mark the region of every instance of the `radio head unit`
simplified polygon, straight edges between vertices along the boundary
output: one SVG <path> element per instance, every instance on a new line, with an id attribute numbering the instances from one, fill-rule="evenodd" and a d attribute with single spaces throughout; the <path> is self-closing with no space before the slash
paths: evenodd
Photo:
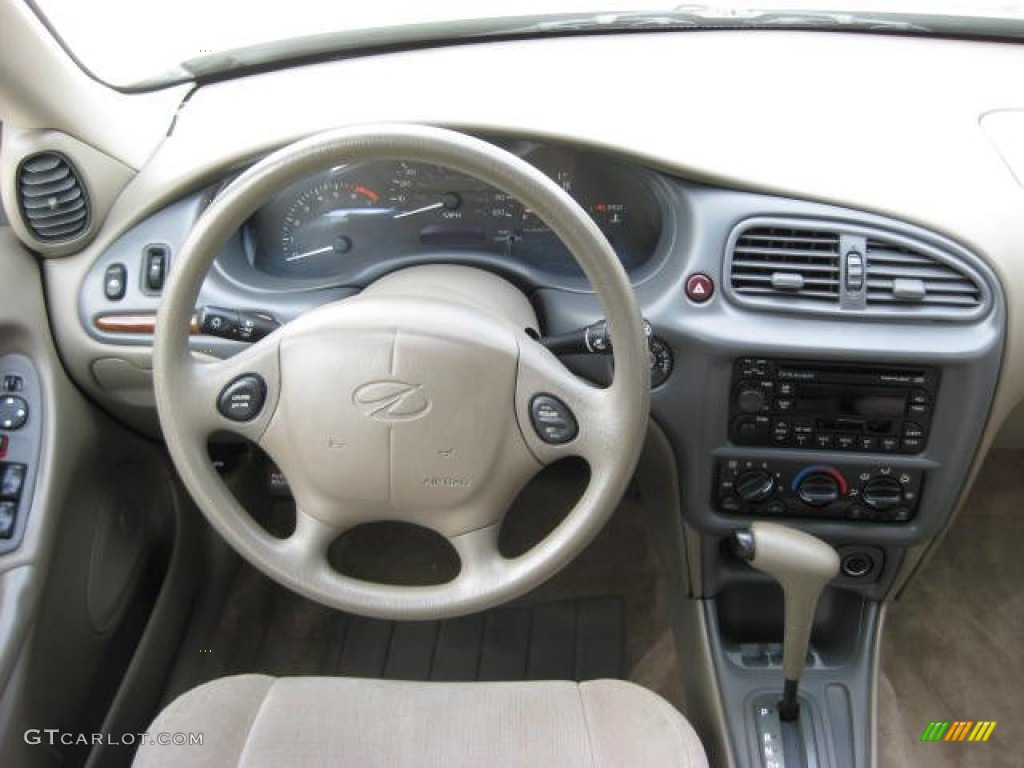
<path id="1" fill-rule="evenodd" d="M 734 444 L 773 446 L 825 450 L 917 454 L 925 449 L 938 388 L 938 370 L 922 366 L 892 366 L 752 358 L 740 358 L 735 361 L 732 378 L 729 420 L 729 438 Z"/>

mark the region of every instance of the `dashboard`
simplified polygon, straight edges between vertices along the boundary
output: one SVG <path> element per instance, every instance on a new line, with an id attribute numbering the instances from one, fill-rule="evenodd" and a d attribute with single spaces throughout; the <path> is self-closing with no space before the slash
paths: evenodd
<path id="1" fill-rule="evenodd" d="M 841 554 L 839 612 L 855 618 L 872 601 L 897 596 L 947 530 L 996 434 L 1024 404 L 1024 256 L 1024 106 L 1018 73 L 1024 70 L 1024 46 L 1006 43 L 802 30 L 699 30 L 548 37 L 424 47 L 287 66 L 150 94 L 85 94 L 115 101 L 108 120 L 88 120 L 74 139 L 62 113 L 4 128 L 1 180 L 6 210 L 18 212 L 17 164 L 34 153 L 57 153 L 78 169 L 90 207 L 87 237 L 64 244 L 37 240 L 16 214 L 11 227 L 39 256 L 48 314 L 59 360 L 79 389 L 116 419 L 159 440 L 153 390 L 151 331 L 183 242 L 212 199 L 238 174 L 281 146 L 337 125 L 411 121 L 455 129 L 501 146 L 528 161 L 572 195 L 614 246 L 650 327 L 662 375 L 652 378 L 649 445 L 638 471 L 638 486 L 660 512 L 656 537 L 686 594 L 706 604 L 711 638 L 720 606 L 751 607 L 751 571 L 724 547 L 731 533 L 758 520 L 777 520 L 822 537 Z M 197 302 L 236 326 L 287 323 L 313 308 L 357 294 L 379 277 L 414 264 L 441 262 L 476 266 L 505 277 L 526 295 L 548 341 L 600 324 L 603 308 L 563 247 L 536 216 L 504 192 L 441 168 L 395 160 L 322 169 L 266 201 L 223 243 Z M 3 375 L 20 375 L 24 390 L 7 392 L 10 407 L 28 414 L 4 461 L 29 478 L 47 462 L 31 429 L 57 434 L 30 375 L 8 359 Z M 189 344 L 195 357 L 227 358 L 246 349 L 245 337 L 208 333 L 199 315 Z M 572 350 L 560 356 L 568 368 L 599 383 L 611 374 L 608 356 Z M 8 517 L 24 527 L 32 482 L 7 491 Z M 735 712 L 748 689 L 727 677 L 743 665 L 740 651 L 719 669 Z M 94 114 L 95 103 L 67 100 L 67 115 Z M 868 690 L 862 685 L 850 706 L 867 711 Z M 868 656 L 851 662 L 867 680 Z"/>
<path id="2" fill-rule="evenodd" d="M 614 35 L 458 46 L 325 62 L 203 85 L 179 106 L 169 133 L 136 159 L 140 170 L 108 204 L 104 226 L 90 245 L 74 257 L 46 259 L 44 268 L 60 354 L 78 383 L 119 418 L 156 435 L 150 348 L 162 281 L 203 208 L 234 176 L 279 146 L 326 127 L 370 121 L 416 121 L 458 129 L 492 142 L 526 159 L 571 194 L 607 236 L 630 277 L 642 310 L 675 367 L 651 392 L 651 417 L 673 450 L 687 530 L 703 554 L 693 574 L 695 594 L 715 594 L 743 575 L 719 557 L 721 536 L 754 518 L 777 515 L 843 546 L 877 548 L 876 569 L 856 587 L 874 598 L 890 593 L 946 524 L 994 430 L 1024 397 L 1024 347 L 1016 342 L 1024 262 L 1018 258 L 1024 190 L 1006 164 L 1018 131 L 989 132 L 993 114 L 1018 115 L 1019 87 L 1010 74 L 1024 65 L 1020 47 L 847 34 L 724 32 Z M 455 173 L 396 160 L 320 170 L 265 203 L 225 244 L 203 286 L 200 304 L 288 322 L 311 308 L 356 294 L 378 277 L 408 265 L 436 261 L 478 266 L 504 276 L 528 294 L 546 337 L 570 333 L 602 320 L 601 306 L 567 254 L 532 213 L 502 192 Z M 464 92 L 492 93 L 492 75 L 523 54 L 547 77 L 530 82 L 529 99 L 447 99 L 429 86 L 459 71 Z M 244 342 L 196 332 L 193 352 L 224 358 L 244 348 Z M 609 374 L 606 356 L 571 354 L 565 364 L 597 382 Z M 807 94 L 838 94 L 860 104 L 842 115 L 801 99 Z M 889 376 L 894 369 L 926 372 L 925 382 L 894 393 Z M 785 371 L 807 371 L 821 378 L 780 397 Z M 803 94 L 781 93 L 766 83 L 802 84 Z M 764 374 L 743 372 L 748 360 L 768 362 Z M 346 99 L 323 99 L 343 81 Z M 909 478 L 898 496 L 888 480 Z M 705 73 L 670 82 L 672 73 Z"/>

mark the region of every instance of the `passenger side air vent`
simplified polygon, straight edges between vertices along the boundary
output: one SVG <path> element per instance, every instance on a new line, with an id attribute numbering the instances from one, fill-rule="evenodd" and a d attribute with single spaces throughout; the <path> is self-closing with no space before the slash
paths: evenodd
<path id="1" fill-rule="evenodd" d="M 866 242 L 867 261 L 866 274 L 866 302 L 868 307 L 945 308 L 952 311 L 974 311 L 984 303 L 984 292 L 980 283 L 963 271 L 933 256 L 900 244 L 869 236 Z"/>
<path id="2" fill-rule="evenodd" d="M 839 236 L 838 232 L 798 227 L 766 226 L 754 226 L 740 231 L 731 249 L 730 284 L 735 295 L 749 297 L 771 297 L 794 302 L 825 302 L 838 303 L 840 289 Z"/>
<path id="3" fill-rule="evenodd" d="M 71 240 L 84 233 L 88 227 L 90 214 L 87 196 L 74 167 L 66 157 L 54 152 L 42 152 L 30 156 L 21 162 L 18 171 L 18 193 L 21 210 L 25 223 L 35 237 L 42 242 L 51 243 Z"/>
<path id="4" fill-rule="evenodd" d="M 735 303 L 766 310 L 841 316 L 858 316 L 905 320 L 966 322 L 980 317 L 992 307 L 992 285 L 984 276 L 986 267 L 976 257 L 956 244 L 919 230 L 903 232 L 898 222 L 888 229 L 844 220 L 766 216 L 743 220 L 732 230 L 726 245 L 724 282 L 727 295 Z"/>

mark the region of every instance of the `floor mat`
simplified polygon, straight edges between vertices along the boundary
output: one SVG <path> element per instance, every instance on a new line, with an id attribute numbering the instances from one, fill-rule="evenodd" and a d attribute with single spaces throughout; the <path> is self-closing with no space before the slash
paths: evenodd
<path id="1" fill-rule="evenodd" d="M 990 456 L 965 507 L 933 558 L 925 565 L 903 598 L 888 610 L 882 645 L 882 674 L 879 687 L 879 763 L 883 766 L 942 768 L 949 766 L 1021 766 L 1022 761 L 1018 738 L 1024 731 L 1024 656 L 1020 648 L 1024 633 L 1024 557 L 1020 556 L 1024 533 L 1024 453 L 1001 452 Z M 930 721 L 997 721 L 997 725 L 987 743 L 921 743 L 920 738 Z"/>
<path id="2" fill-rule="evenodd" d="M 201 599 L 164 692 L 164 703 L 198 684 L 225 675 L 252 672 L 286 675 L 333 674 L 447 680 L 626 678 L 649 687 L 679 706 L 681 691 L 677 656 L 669 631 L 660 572 L 649 544 L 643 510 L 634 496 L 625 498 L 604 530 L 578 558 L 554 578 L 515 603 L 482 614 L 444 622 L 394 623 L 347 616 L 288 592 L 243 562 L 221 588 L 209 584 Z M 554 467 L 526 490 L 516 506 L 528 513 L 510 530 L 512 539 L 530 539 L 525 530 L 545 527 L 547 517 L 575 501 L 585 482 L 572 467 Z"/>
<path id="3" fill-rule="evenodd" d="M 207 679 L 242 672 L 259 672 L 274 675 L 333 675 L 408 680 L 475 681 L 563 679 L 584 680 L 624 675 L 624 629 L 622 601 L 614 597 L 580 599 L 498 609 L 453 620 L 421 622 L 392 622 L 342 614 L 294 597 L 248 568 L 238 578 L 246 583 L 236 586 L 235 597 L 260 603 L 261 622 L 255 627 L 239 613 L 239 621 L 223 622 L 203 665 L 202 676 Z M 258 593 L 241 598 L 240 592 Z"/>

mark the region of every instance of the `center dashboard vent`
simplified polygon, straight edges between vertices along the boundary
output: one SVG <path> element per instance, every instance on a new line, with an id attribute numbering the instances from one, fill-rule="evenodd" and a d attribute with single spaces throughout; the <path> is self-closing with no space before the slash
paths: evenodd
<path id="1" fill-rule="evenodd" d="M 765 227 L 746 228 L 737 238 L 732 250 L 730 282 L 734 293 L 743 296 L 782 296 L 790 299 L 834 302 L 838 300 L 840 287 L 839 236 L 836 232 L 788 227 Z"/>
<path id="2" fill-rule="evenodd" d="M 730 296 L 739 303 L 769 309 L 816 313 L 914 319 L 969 320 L 981 316 L 992 302 L 987 282 L 972 264 L 974 257 L 953 245 L 939 248 L 918 238 L 848 223 L 794 218 L 760 218 L 747 220 L 734 229 L 728 241 L 725 269 Z"/>
<path id="3" fill-rule="evenodd" d="M 25 223 L 35 237 L 42 242 L 51 243 L 72 240 L 85 232 L 89 223 L 89 204 L 84 188 L 73 165 L 61 154 L 54 152 L 42 152 L 30 156 L 21 162 L 18 171 L 18 198 Z"/>

